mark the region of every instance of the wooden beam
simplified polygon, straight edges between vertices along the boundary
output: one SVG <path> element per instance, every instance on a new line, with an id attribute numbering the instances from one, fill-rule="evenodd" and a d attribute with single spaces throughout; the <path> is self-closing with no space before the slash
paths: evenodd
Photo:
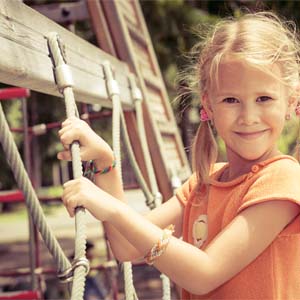
<path id="1" fill-rule="evenodd" d="M 89 19 L 89 16 L 86 4 L 84 0 L 78 2 L 64 3 L 52 3 L 36 5 L 33 5 L 30 7 L 57 23 L 61 24 L 65 24 L 84 20 Z"/>
<path id="2" fill-rule="evenodd" d="M 114 47 L 109 30 L 101 4 L 98 0 L 86 0 L 86 2 L 89 12 L 92 25 L 94 33 L 95 33 L 97 41 L 99 48 L 103 49 L 106 52 L 114 56 L 116 56 L 115 48 Z"/>
<path id="3" fill-rule="evenodd" d="M 175 120 L 155 55 L 151 41 L 142 13 L 138 0 L 114 1 L 101 0 L 116 50 L 118 57 L 127 63 L 131 71 L 136 74 L 144 99 L 143 108 L 147 139 L 156 176 L 160 191 L 165 201 L 173 195 L 173 191 L 171 185 L 171 178 L 172 174 L 179 176 L 182 181 L 187 179 L 190 176 L 191 172 Z M 167 146 L 172 152 L 166 151 Z"/>
<path id="4" fill-rule="evenodd" d="M 105 61 L 110 61 L 116 79 L 119 85 L 122 98 L 122 102 L 123 108 L 131 110 L 133 108 L 128 80 L 127 76 L 129 72 L 127 65 L 65 29 L 54 22 L 48 19 L 18 0 L 0 0 L 0 81 L 7 84 L 16 86 L 25 87 L 36 91 L 61 97 L 57 89 L 54 78 L 52 62 L 50 56 L 46 37 L 49 32 L 57 32 L 61 38 L 65 45 L 67 62 L 71 68 L 75 85 L 74 90 L 76 101 L 88 103 L 97 103 L 107 107 L 111 107 L 111 102 L 108 98 L 102 64 Z"/>

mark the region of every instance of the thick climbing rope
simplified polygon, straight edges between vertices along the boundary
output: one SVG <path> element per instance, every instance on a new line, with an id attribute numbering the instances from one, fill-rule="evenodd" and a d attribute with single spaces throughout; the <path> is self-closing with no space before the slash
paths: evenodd
<path id="1" fill-rule="evenodd" d="M 60 92 L 63 94 L 65 100 L 66 112 L 68 118 L 78 116 L 78 113 L 73 92 L 73 85 L 72 74 L 69 67 L 66 62 L 64 47 L 57 33 L 54 32 L 47 35 L 49 48 L 53 60 L 56 82 Z M 79 300 L 83 299 L 85 283 L 85 277 L 89 270 L 89 264 L 86 258 L 86 234 L 85 211 L 84 207 L 77 207 L 75 215 L 75 226 L 76 230 L 75 245 L 75 255 L 73 265 L 73 274 L 73 282 L 71 300 Z M 75 141 L 71 146 L 73 176 L 75 179 L 81 177 L 83 173 L 82 170 L 82 165 L 80 157 L 80 148 L 79 143 Z"/>
<path id="2" fill-rule="evenodd" d="M 142 149 L 146 164 L 146 167 L 149 178 L 151 189 L 155 199 L 155 206 L 161 205 L 162 196 L 159 191 L 152 162 L 148 145 L 146 138 L 146 133 L 144 125 L 144 121 L 142 107 L 142 103 L 143 99 L 140 91 L 137 87 L 135 79 L 132 75 L 129 77 L 132 93 L 133 99 L 135 103 L 136 116 L 137 120 L 139 137 L 141 141 Z M 163 290 L 163 300 L 171 300 L 170 280 L 166 275 L 162 274 L 161 275 Z M 154 207 L 150 208 L 153 209 Z"/>
<path id="3" fill-rule="evenodd" d="M 103 68 L 106 81 L 107 89 L 109 97 L 112 101 L 113 107 L 113 115 L 112 119 L 113 125 L 113 149 L 116 157 L 118 169 L 120 173 L 120 178 L 122 178 L 121 157 L 120 129 L 120 119 L 122 108 L 121 110 L 120 94 L 117 82 L 113 77 L 111 67 L 109 62 L 103 62 Z M 133 283 L 132 266 L 130 262 L 123 262 L 124 276 L 124 282 L 125 294 L 126 300 L 134 300 L 138 299 Z"/>
<path id="4" fill-rule="evenodd" d="M 29 210 L 26 206 L 27 210 L 27 213 L 29 229 L 29 255 L 31 282 L 31 290 L 36 290 L 40 287 L 37 278 L 37 274 L 35 274 L 35 270 L 37 267 L 36 251 L 37 249 L 36 230 Z M 25 97 L 20 98 L 22 105 L 22 118 L 24 131 L 23 134 L 23 146 L 24 144 L 23 157 L 24 161 L 26 170 L 28 174 L 31 174 L 30 156 L 29 143 L 28 123 L 27 102 L 27 98 Z"/>
<path id="5" fill-rule="evenodd" d="M 137 127 L 139 136 L 141 143 L 143 155 L 145 160 L 146 168 L 149 179 L 151 190 L 155 200 L 155 207 L 150 208 L 153 209 L 161 204 L 162 197 L 159 191 L 152 162 L 148 145 L 146 137 L 146 133 L 144 125 L 144 120 L 143 116 L 142 103 L 143 100 L 141 92 L 137 87 L 136 82 L 132 74 L 129 78 L 133 98 L 135 105 L 136 116 L 137 122 Z"/>
<path id="6" fill-rule="evenodd" d="M 171 298 L 171 290 L 170 281 L 168 277 L 164 274 L 161 274 L 160 277 L 162 281 L 163 291 L 163 298 L 161 299 L 166 300 L 170 300 Z"/>
<path id="7" fill-rule="evenodd" d="M 22 191 L 25 197 L 25 202 L 31 214 L 34 223 L 37 227 L 46 245 L 53 257 L 57 265 L 58 271 L 63 272 L 70 268 L 71 264 L 63 252 L 46 220 L 38 199 L 24 166 L 23 162 L 19 153 L 13 137 L 11 133 L 4 114 L 1 103 L 0 104 L 0 140 L 7 160 L 13 173 L 18 186 Z"/>
<path id="8" fill-rule="evenodd" d="M 146 199 L 146 203 L 149 208 L 151 209 L 155 208 L 155 200 L 146 183 L 144 178 L 138 165 L 133 151 L 128 133 L 127 127 L 123 111 L 121 109 L 121 123 L 122 135 L 124 142 L 128 155 L 130 163 L 136 176 L 137 181 L 143 192 Z"/>

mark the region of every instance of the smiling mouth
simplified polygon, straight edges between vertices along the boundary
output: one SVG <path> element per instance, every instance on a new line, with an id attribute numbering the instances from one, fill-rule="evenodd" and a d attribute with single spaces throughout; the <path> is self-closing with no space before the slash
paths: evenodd
<path id="1" fill-rule="evenodd" d="M 255 139 L 262 136 L 264 133 L 268 131 L 268 129 L 266 129 L 264 130 L 252 132 L 235 132 L 236 134 L 242 138 L 252 140 L 250 139 Z"/>

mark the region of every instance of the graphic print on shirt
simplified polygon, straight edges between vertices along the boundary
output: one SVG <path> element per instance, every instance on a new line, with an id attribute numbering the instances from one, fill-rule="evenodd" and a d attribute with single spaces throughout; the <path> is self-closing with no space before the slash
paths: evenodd
<path id="1" fill-rule="evenodd" d="M 208 235 L 208 227 L 207 222 L 208 224 L 207 215 L 202 214 L 196 219 L 193 225 L 193 241 L 195 246 L 199 248 L 201 247 L 206 240 Z"/>

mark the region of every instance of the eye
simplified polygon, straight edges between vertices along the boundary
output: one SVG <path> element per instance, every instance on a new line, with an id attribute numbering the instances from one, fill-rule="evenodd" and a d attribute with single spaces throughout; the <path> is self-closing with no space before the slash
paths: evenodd
<path id="1" fill-rule="evenodd" d="M 239 100 L 233 97 L 230 97 L 223 99 L 223 102 L 231 104 L 240 102 L 238 101 Z"/>
<path id="2" fill-rule="evenodd" d="M 257 98 L 257 102 L 264 102 L 274 99 L 272 97 L 268 96 L 262 96 Z"/>

